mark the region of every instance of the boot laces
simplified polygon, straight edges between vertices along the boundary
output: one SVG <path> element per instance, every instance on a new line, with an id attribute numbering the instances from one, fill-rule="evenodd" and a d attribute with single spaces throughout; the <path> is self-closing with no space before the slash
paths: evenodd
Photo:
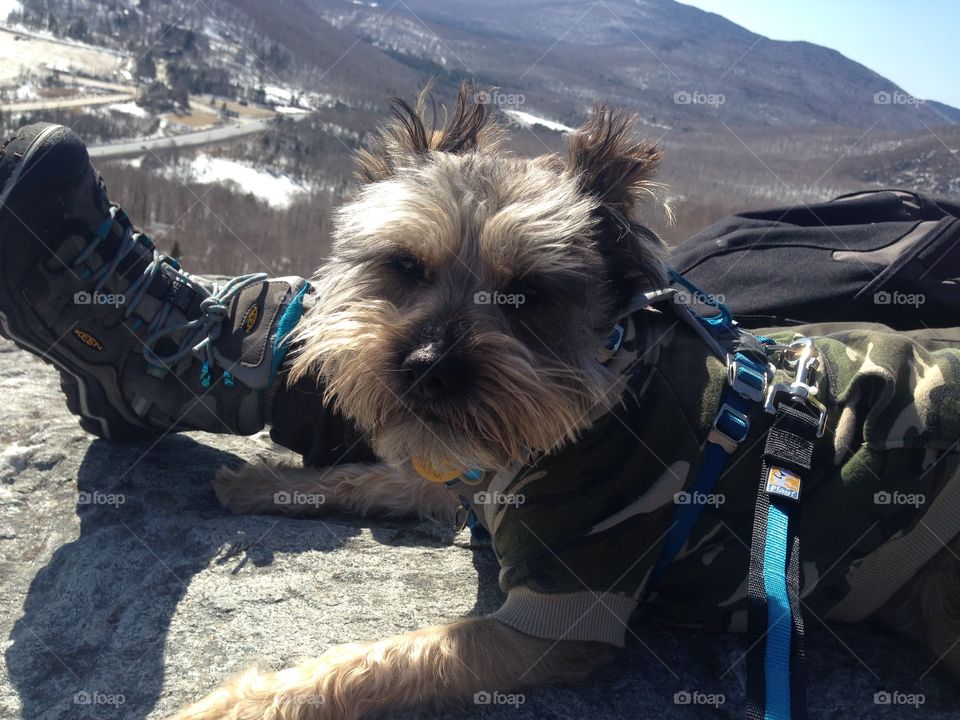
<path id="1" fill-rule="evenodd" d="M 166 272 L 204 298 L 200 305 L 200 314 L 197 318 L 182 322 L 171 322 L 170 315 L 174 306 L 168 301 L 147 325 L 148 335 L 144 343 L 144 358 L 151 365 L 168 370 L 187 355 L 194 354 L 204 358 L 201 374 L 203 386 L 209 386 L 209 371 L 214 364 L 213 345 L 221 333 L 223 320 L 227 315 L 232 298 L 246 288 L 267 279 L 267 273 L 253 273 L 232 278 L 227 284 L 211 293 L 181 267 L 176 259 L 158 251 L 149 236 L 135 229 L 123 210 L 118 205 L 111 205 L 108 215 L 97 229 L 94 238 L 74 261 L 73 268 L 77 271 L 107 237 L 115 221 L 125 229 L 119 246 L 112 259 L 93 275 L 94 284 L 93 293 L 100 293 L 124 259 L 140 243 L 152 249 L 153 257 L 139 278 L 126 288 L 124 320 L 129 319 L 147 292 L 157 274 L 166 266 Z M 161 338 L 183 333 L 175 352 L 163 355 L 156 354 L 154 348 Z M 232 384 L 230 373 L 225 373 L 228 385 Z"/>

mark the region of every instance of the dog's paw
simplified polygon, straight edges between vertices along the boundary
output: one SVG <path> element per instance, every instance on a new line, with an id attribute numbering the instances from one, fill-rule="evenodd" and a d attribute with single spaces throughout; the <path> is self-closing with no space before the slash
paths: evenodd
<path id="1" fill-rule="evenodd" d="M 255 464 L 248 464 L 238 467 L 223 466 L 218 470 L 212 483 L 217 498 L 221 505 L 236 514 L 273 513 L 283 512 L 285 505 L 277 501 L 277 495 L 280 491 L 281 483 L 278 476 L 283 470 L 273 467 L 263 460 Z"/>

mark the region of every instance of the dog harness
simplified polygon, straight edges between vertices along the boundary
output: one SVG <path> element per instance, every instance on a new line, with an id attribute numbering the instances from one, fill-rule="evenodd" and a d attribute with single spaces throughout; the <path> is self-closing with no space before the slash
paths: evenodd
<path id="1" fill-rule="evenodd" d="M 806 716 L 805 692 L 802 682 L 804 626 L 800 601 L 799 504 L 804 476 L 811 468 L 815 440 L 823 435 L 827 409 L 816 399 L 819 359 L 812 339 L 800 336 L 788 345 L 777 344 L 765 337 L 757 337 L 737 326 L 728 308 L 677 273 L 669 271 L 672 279 L 717 312 L 705 317 L 685 306 L 691 323 L 726 364 L 728 383 L 705 447 L 705 458 L 692 491 L 704 497 L 713 493 L 728 458 L 749 435 L 750 423 L 747 413 L 751 404 L 762 404 L 765 411 L 775 417 L 767 435 L 755 508 L 748 580 L 749 605 L 748 622 L 752 643 L 748 653 L 747 720 L 799 720 Z M 648 592 L 656 587 L 688 538 L 704 506 L 698 503 L 679 504 L 647 586 Z M 772 383 L 777 369 L 794 371 L 795 377 L 791 383 Z"/>
<path id="2" fill-rule="evenodd" d="M 742 331 L 718 302 L 711 315 L 699 316 L 682 297 L 692 291 L 672 289 L 649 294 L 621 322 L 620 350 L 609 357 L 607 368 L 627 379 L 618 404 L 599 413 L 577 440 L 514 467 L 457 478 L 450 486 L 466 502 L 460 518 L 491 534 L 507 599 L 493 617 L 522 632 L 547 639 L 624 643 L 630 619 L 720 631 L 752 630 L 756 639 L 747 661 L 751 718 L 803 717 L 802 611 L 827 620 L 858 622 L 877 611 L 960 530 L 960 330 L 942 334 L 896 334 L 881 329 L 810 327 L 801 331 L 815 342 L 783 329 L 758 338 Z M 830 433 L 816 441 L 824 425 Z"/>

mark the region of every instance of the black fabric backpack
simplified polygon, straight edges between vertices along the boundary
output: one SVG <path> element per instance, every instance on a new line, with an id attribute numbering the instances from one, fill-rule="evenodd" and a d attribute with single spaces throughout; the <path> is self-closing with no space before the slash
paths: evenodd
<path id="1" fill-rule="evenodd" d="M 742 326 L 751 328 L 837 321 L 879 322 L 895 329 L 960 326 L 960 204 L 901 190 L 855 192 L 824 203 L 741 213 L 717 222 L 672 249 L 668 261 L 672 268 L 728 306 Z"/>

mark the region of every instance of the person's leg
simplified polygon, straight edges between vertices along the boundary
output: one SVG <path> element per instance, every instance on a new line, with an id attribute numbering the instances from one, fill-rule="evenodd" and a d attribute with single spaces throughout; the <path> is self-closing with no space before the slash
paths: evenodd
<path id="1" fill-rule="evenodd" d="M 176 261 L 157 252 L 149 237 L 138 231 L 118 205 L 110 202 L 103 181 L 90 164 L 83 142 L 63 126 L 36 124 L 18 130 L 0 149 L 0 334 L 60 369 L 69 408 L 80 416 L 83 428 L 100 436 L 120 440 L 181 430 L 250 434 L 263 428 L 269 416 L 275 440 L 302 454 L 309 466 L 375 460 L 362 440 L 346 421 L 323 405 L 322 389 L 302 383 L 293 389 L 286 387 L 283 364 L 288 349 L 285 338 L 311 301 L 309 284 L 300 277 L 269 278 L 264 274 L 242 276 L 221 287 L 188 274 Z"/>
<path id="2" fill-rule="evenodd" d="M 376 463 L 378 459 L 371 449 L 358 429 L 340 413 L 324 402 L 323 395 L 324 389 L 318 378 L 304 377 L 292 385 L 286 382 L 285 366 L 282 366 L 274 391 L 268 400 L 270 433 L 272 441 L 301 455 L 305 467 L 318 468 L 351 463 Z M 291 357 L 297 352 L 294 347 L 290 352 Z"/>

